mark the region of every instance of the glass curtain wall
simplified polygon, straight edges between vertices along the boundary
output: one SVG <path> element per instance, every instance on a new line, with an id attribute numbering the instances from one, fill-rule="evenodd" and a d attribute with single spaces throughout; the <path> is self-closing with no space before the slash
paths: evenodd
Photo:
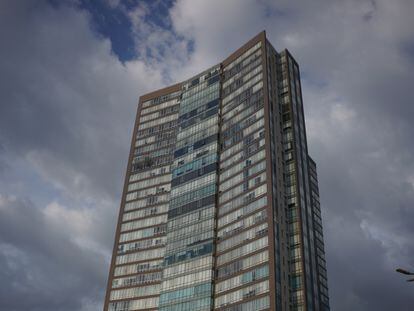
<path id="1" fill-rule="evenodd" d="M 263 31 L 233 53 L 221 63 L 186 81 L 141 96 L 135 127 L 122 199 L 105 301 L 104 311 L 156 310 L 161 311 L 249 311 L 258 310 L 329 311 L 327 280 L 316 166 L 308 155 L 299 68 L 297 63 L 287 50 L 277 53 Z"/>
<path id="2" fill-rule="evenodd" d="M 168 205 L 170 196 L 171 168 L 175 146 L 179 106 L 178 97 L 180 93 L 174 93 L 148 101 L 142 103 L 139 116 L 140 121 L 136 131 L 136 137 L 133 147 L 132 161 L 128 177 L 123 209 L 119 224 L 119 238 L 116 242 L 116 254 L 109 298 L 108 310 L 113 311 L 136 310 L 152 309 L 158 307 L 161 284 L 163 259 L 165 254 L 166 233 Z"/>
<path id="3" fill-rule="evenodd" d="M 179 115 L 179 127 L 174 155 L 174 161 L 172 169 L 171 196 L 168 213 L 167 232 L 167 243 L 165 255 L 161 296 L 159 311 L 181 311 L 190 310 L 194 311 L 211 310 L 213 302 L 212 297 L 213 293 L 215 221 L 217 181 L 219 113 L 220 77 L 220 67 L 216 66 L 183 84 Z"/>
<path id="4" fill-rule="evenodd" d="M 312 212 L 313 218 L 314 239 L 316 258 L 317 280 L 319 295 L 320 311 L 330 311 L 329 302 L 326 265 L 325 255 L 321 213 L 319 197 L 319 190 L 318 185 L 317 170 L 315 162 L 308 155 L 308 162 L 310 183 Z"/>
<path id="5" fill-rule="evenodd" d="M 318 294 L 315 247 L 314 240 L 313 219 L 311 202 L 306 135 L 305 128 L 299 71 L 297 63 L 286 50 L 281 53 L 282 80 L 279 86 L 283 116 L 283 132 L 284 148 L 286 189 L 288 209 L 290 260 L 290 284 L 293 309 L 299 311 L 305 310 L 312 311 L 318 311 L 320 307 L 316 298 Z"/>
<path id="6" fill-rule="evenodd" d="M 269 286 L 268 216 L 267 209 L 268 204 L 266 167 L 264 103 L 263 92 L 263 79 L 264 71 L 262 57 L 262 42 L 259 42 L 228 65 L 223 67 L 221 140 L 219 198 L 217 230 L 217 277 L 215 281 L 215 309 L 230 311 L 241 310 L 262 310 L 270 307 Z"/>

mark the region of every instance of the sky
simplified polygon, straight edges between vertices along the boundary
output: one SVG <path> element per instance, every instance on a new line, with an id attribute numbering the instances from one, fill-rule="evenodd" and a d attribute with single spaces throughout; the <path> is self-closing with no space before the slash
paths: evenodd
<path id="1" fill-rule="evenodd" d="M 36 1 L 2 0 L 0 4 L 0 278 L 0 309 L 12 311 L 93 311 L 102 309 L 116 222 L 138 98 L 142 94 L 188 78 L 219 62 L 263 29 L 276 50 L 288 49 L 300 64 L 309 151 L 318 166 L 331 306 L 333 311 L 410 311 L 414 303 L 413 285 L 393 271 L 398 267 L 414 270 L 414 105 L 412 92 L 414 81 L 414 0 L 316 0 L 312 1 L 186 0 L 169 1 L 71 0 Z"/>

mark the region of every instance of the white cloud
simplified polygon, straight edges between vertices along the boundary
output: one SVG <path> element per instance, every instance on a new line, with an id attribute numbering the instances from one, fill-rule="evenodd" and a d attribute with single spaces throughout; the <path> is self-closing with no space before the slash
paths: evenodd
<path id="1" fill-rule="evenodd" d="M 183 0 L 175 3 L 170 12 L 174 31 L 189 40 L 194 40 L 194 51 L 190 56 L 189 62 L 174 76 L 178 79 L 184 79 L 220 62 L 243 43 L 264 29 L 263 23 L 261 20 L 265 13 L 263 6 L 259 5 L 254 1 L 245 1 L 241 4 L 240 1 L 193 1 Z"/>

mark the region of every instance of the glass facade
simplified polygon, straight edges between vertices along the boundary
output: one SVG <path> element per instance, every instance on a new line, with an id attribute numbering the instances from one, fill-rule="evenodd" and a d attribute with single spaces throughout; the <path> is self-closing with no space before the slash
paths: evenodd
<path id="1" fill-rule="evenodd" d="M 132 144 L 131 157 L 124 193 L 124 202 L 118 226 L 118 232 L 113 259 L 113 277 L 108 289 L 110 302 L 106 306 L 107 310 L 146 310 L 158 307 L 161 288 L 163 262 L 166 251 L 168 210 L 169 206 L 172 179 L 171 168 L 174 159 L 173 155 L 176 142 L 178 125 L 179 98 L 180 93 L 176 92 L 164 97 L 143 102 L 137 118 L 139 122 L 136 127 L 135 136 Z"/>
<path id="2" fill-rule="evenodd" d="M 174 161 L 172 167 L 171 193 L 167 226 L 167 244 L 165 256 L 162 287 L 159 307 L 159 311 L 186 310 L 212 310 L 212 305 L 214 266 L 214 251 L 217 172 L 219 120 L 220 74 L 220 67 L 213 67 L 200 75 L 183 84 L 180 104 L 177 140 L 174 153 Z"/>
<path id="3" fill-rule="evenodd" d="M 248 310 L 312 310 L 329 311 L 327 280 L 316 166 L 308 154 L 298 65 L 287 51 L 276 52 L 262 32 L 221 63 L 182 83 L 142 96 L 140 100 L 119 218 L 104 310 L 118 311 L 143 310 L 177 311 L 194 310 L 202 311 L 213 310 L 239 311 Z"/>
<path id="4" fill-rule="evenodd" d="M 316 163 L 308 156 L 308 163 L 310 186 L 311 207 L 312 211 L 312 217 L 314 240 L 314 245 L 316 261 L 316 273 L 317 279 L 316 281 L 318 293 L 318 297 L 321 311 L 330 311 L 329 302 L 326 265 L 322 224 L 322 220 L 320 207 L 319 194 Z"/>
<path id="5" fill-rule="evenodd" d="M 222 119 L 220 137 L 220 159 L 219 190 L 217 226 L 217 241 L 215 295 L 215 309 L 229 308 L 233 305 L 241 307 L 241 302 L 260 296 L 269 298 L 269 264 L 263 265 L 264 260 L 252 260 L 247 264 L 243 265 L 253 254 L 268 248 L 269 244 L 268 233 L 268 208 L 265 139 L 264 94 L 263 46 L 262 42 L 258 42 L 234 60 L 223 67 L 222 100 Z M 227 268 L 236 265 L 235 269 Z"/>

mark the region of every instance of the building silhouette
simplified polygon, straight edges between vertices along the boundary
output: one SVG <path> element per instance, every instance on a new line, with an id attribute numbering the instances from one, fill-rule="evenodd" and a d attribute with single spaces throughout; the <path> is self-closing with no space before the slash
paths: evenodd
<path id="1" fill-rule="evenodd" d="M 177 311 L 215 310 L 238 311 L 263 310 L 329 311 L 328 290 L 317 176 L 315 163 L 308 155 L 299 68 L 289 51 L 277 52 L 261 32 L 219 64 L 185 81 L 140 97 L 117 227 L 104 310 L 116 311 L 141 310 Z"/>

